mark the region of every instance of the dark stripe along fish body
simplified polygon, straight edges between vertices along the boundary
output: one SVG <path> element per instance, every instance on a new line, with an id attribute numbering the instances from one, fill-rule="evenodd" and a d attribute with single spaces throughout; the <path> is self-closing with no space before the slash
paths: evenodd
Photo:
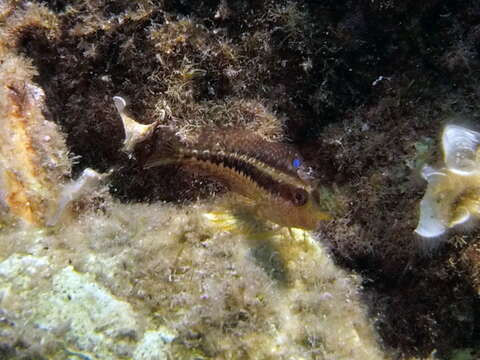
<path id="1" fill-rule="evenodd" d="M 154 151 L 145 164 L 146 168 L 172 163 L 177 163 L 187 169 L 201 173 L 223 184 L 232 191 L 249 199 L 255 203 L 255 208 L 258 215 L 283 226 L 313 229 L 317 226 L 319 221 L 330 218 L 327 214 L 320 210 L 317 195 L 313 185 L 308 181 L 299 177 L 295 165 L 303 162 L 300 154 L 287 144 L 269 142 L 254 133 L 244 130 L 204 130 L 195 144 L 182 143 L 176 138 L 171 138 L 166 141 L 160 136 Z"/>

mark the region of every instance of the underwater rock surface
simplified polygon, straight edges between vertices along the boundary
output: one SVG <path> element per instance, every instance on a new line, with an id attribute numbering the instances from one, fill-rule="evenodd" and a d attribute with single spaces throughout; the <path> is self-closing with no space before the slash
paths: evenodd
<path id="1" fill-rule="evenodd" d="M 5 354 L 33 354 L 51 359 L 61 359 L 70 353 L 87 358 L 118 359 L 201 358 L 218 357 L 222 358 L 281 357 L 341 359 L 384 359 L 371 323 L 359 298 L 359 278 L 336 267 L 328 255 L 305 231 L 294 231 L 292 238 L 288 231 L 267 229 L 257 234 L 245 233 L 237 219 L 226 212 L 210 212 L 204 207 L 188 210 L 163 205 L 138 206 L 109 203 L 104 214 L 85 213 L 78 220 L 54 230 L 4 230 L 0 239 L 1 249 L 7 249 L 11 240 L 16 239 L 16 249 L 4 254 L 0 263 L 0 286 L 2 317 L 2 330 L 0 338 Z"/>
<path id="2" fill-rule="evenodd" d="M 123 0 L 45 1 L 0 1 L 0 163 L 0 359 L 126 358 L 233 359 L 276 358 L 335 359 L 477 359 L 480 340 L 480 239 L 478 226 L 447 231 L 435 252 L 424 252 L 415 228 L 421 215 L 420 203 L 427 187 L 420 174 L 425 164 L 438 165 L 442 128 L 455 116 L 458 124 L 477 131 L 480 78 L 480 3 L 476 1 L 296 1 L 284 0 L 238 1 Z M 271 141 L 284 142 L 295 147 L 312 167 L 326 205 L 340 204 L 332 219 L 310 234 L 286 231 L 237 211 L 225 188 L 208 177 L 192 174 L 174 166 L 146 170 L 141 167 L 142 153 L 123 153 L 124 134 L 112 97 L 118 95 L 127 100 L 128 117 L 139 121 L 134 141 L 125 143 L 124 151 L 138 139 L 147 138 L 153 126 L 168 127 L 183 139 L 193 140 L 206 125 L 245 129 Z"/>
<path id="3" fill-rule="evenodd" d="M 90 358 L 120 358 L 132 351 L 129 339 L 138 337 L 139 326 L 134 311 L 128 303 L 115 299 L 108 290 L 97 284 L 95 280 L 87 275 L 75 272 L 70 265 L 60 270 L 52 266 L 46 257 L 37 257 L 29 255 L 12 255 L 0 264 L 0 287 L 2 294 L 2 312 L 9 325 L 3 328 L 2 339 L 15 339 L 18 335 L 14 327 L 20 327 L 29 333 L 30 346 L 36 347 L 48 340 L 52 342 L 50 353 L 54 351 L 53 343 L 58 343 L 60 350 L 58 355 L 49 355 L 47 351 L 38 350 L 41 355 L 59 358 L 74 354 L 80 350 L 83 356 Z M 138 349 L 134 347 L 135 359 L 146 359 L 159 358 L 163 351 L 160 340 L 150 350 L 151 354 L 147 355 L 142 349 L 152 336 L 161 339 L 165 342 L 171 342 L 172 336 L 167 332 L 156 331 L 148 333 L 146 338 L 140 338 Z M 38 285 L 48 277 L 50 285 L 39 290 Z"/>
<path id="4" fill-rule="evenodd" d="M 0 84 L 0 125 L 2 130 L 0 136 L 0 203 L 8 207 L 12 213 L 27 222 L 34 225 L 45 225 L 47 216 L 53 209 L 54 204 L 57 198 L 61 182 L 70 172 L 70 163 L 68 159 L 68 153 L 63 134 L 59 131 L 58 126 L 44 117 L 44 90 L 30 79 L 36 72 L 28 60 L 14 54 L 0 56 L 1 61 L 0 70 L 1 77 Z"/>

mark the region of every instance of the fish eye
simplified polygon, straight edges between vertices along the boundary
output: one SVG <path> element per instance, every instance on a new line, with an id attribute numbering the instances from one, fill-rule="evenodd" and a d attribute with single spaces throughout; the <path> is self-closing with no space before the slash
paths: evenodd
<path id="1" fill-rule="evenodd" d="M 302 163 L 300 159 L 296 158 L 292 161 L 293 168 L 294 167 L 296 169 L 298 169 L 301 165 Z"/>
<path id="2" fill-rule="evenodd" d="M 301 206 L 305 204 L 307 202 L 308 198 L 308 194 L 305 190 L 301 189 L 295 189 L 293 193 L 293 203 L 297 206 Z"/>

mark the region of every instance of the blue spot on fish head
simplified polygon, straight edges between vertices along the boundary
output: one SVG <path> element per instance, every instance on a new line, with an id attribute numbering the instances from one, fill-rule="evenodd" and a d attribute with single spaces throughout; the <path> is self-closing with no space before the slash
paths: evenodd
<path id="1" fill-rule="evenodd" d="M 301 164 L 301 160 L 299 159 L 294 159 L 292 163 L 292 164 L 295 169 L 298 169 L 299 168 Z"/>

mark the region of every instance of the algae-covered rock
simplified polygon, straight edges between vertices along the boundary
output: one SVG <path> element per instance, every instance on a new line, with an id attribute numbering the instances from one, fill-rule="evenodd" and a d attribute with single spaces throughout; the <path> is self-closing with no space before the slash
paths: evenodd
<path id="1" fill-rule="evenodd" d="M 45 118 L 43 113 L 45 109 L 44 100 L 45 95 L 43 89 L 32 81 L 35 71 L 29 61 L 12 53 L 1 58 L 0 71 L 1 75 L 0 88 L 0 114 L 2 130 L 0 136 L 0 190 L 1 201 L 17 216 L 29 223 L 37 225 L 44 225 L 49 212 L 53 209 L 59 190 L 59 185 L 70 172 L 70 163 L 64 137 L 59 130 L 58 126 Z"/>
<path id="2" fill-rule="evenodd" d="M 89 358 L 115 359 L 133 355 L 133 359 L 165 358 L 165 349 L 173 338 L 170 332 L 158 330 L 149 332 L 142 338 L 143 324 L 138 321 L 136 313 L 128 303 L 115 298 L 108 290 L 96 282 L 91 275 L 77 273 L 70 265 L 60 269 L 53 266 L 45 256 L 13 255 L 0 263 L 0 286 L 2 313 L 8 320 L 3 327 L 1 338 L 5 345 L 25 332 L 24 340 L 26 345 L 36 350 L 39 355 L 54 359 L 61 359 L 68 355 L 74 355 Z M 164 341 L 158 342 L 147 351 L 143 348 L 152 341 L 152 337 Z M 15 327 L 20 327 L 23 331 L 19 331 Z M 139 344 L 138 350 L 136 346 L 137 340 Z M 10 346 L 15 346 L 13 341 Z"/>
<path id="3" fill-rule="evenodd" d="M 5 251 L 0 267 L 1 306 L 4 318 L 0 340 L 15 350 L 18 355 L 30 353 L 58 360 L 71 353 L 90 358 L 114 359 L 121 358 L 146 359 L 173 358 L 267 358 L 384 359 L 372 325 L 359 298 L 359 278 L 336 267 L 321 246 L 307 232 L 267 228 L 259 232 L 248 232 L 237 218 L 223 211 L 210 212 L 207 206 L 198 206 L 195 211 L 162 205 L 140 206 L 109 203 L 102 213 L 89 212 L 52 232 L 25 231 L 21 233 L 24 242 L 15 249 L 8 248 L 8 242 L 21 234 L 16 230 L 1 233 L 0 245 Z M 23 350 L 16 348 L 14 340 L 24 343 Z"/>
<path id="4" fill-rule="evenodd" d="M 447 233 L 437 253 L 421 253 L 415 231 L 425 187 L 418 170 L 426 163 L 435 164 L 442 127 L 456 113 L 462 126 L 477 130 L 478 110 L 480 24 L 478 1 L 259 1 L 216 1 L 0 0 L 0 256 L 2 263 L 0 307 L 0 358 L 180 358 L 300 358 L 311 359 L 440 358 L 475 356 L 479 341 L 479 227 L 473 226 L 464 234 Z M 146 140 L 144 153 L 123 153 L 121 148 L 125 135 L 111 99 L 117 95 L 127 100 L 130 117 L 142 122 L 131 144 L 149 137 L 153 128 L 168 126 L 178 137 L 193 138 L 206 126 L 247 129 L 271 141 L 290 142 L 314 168 L 325 204 L 341 204 L 333 219 L 311 234 L 283 230 L 236 213 L 232 218 L 212 197 L 227 190 L 210 179 L 170 166 L 145 171 L 141 163 L 152 149 Z M 116 304 L 125 311 L 119 314 L 104 304 Z M 62 291 L 76 295 L 70 301 Z"/>

